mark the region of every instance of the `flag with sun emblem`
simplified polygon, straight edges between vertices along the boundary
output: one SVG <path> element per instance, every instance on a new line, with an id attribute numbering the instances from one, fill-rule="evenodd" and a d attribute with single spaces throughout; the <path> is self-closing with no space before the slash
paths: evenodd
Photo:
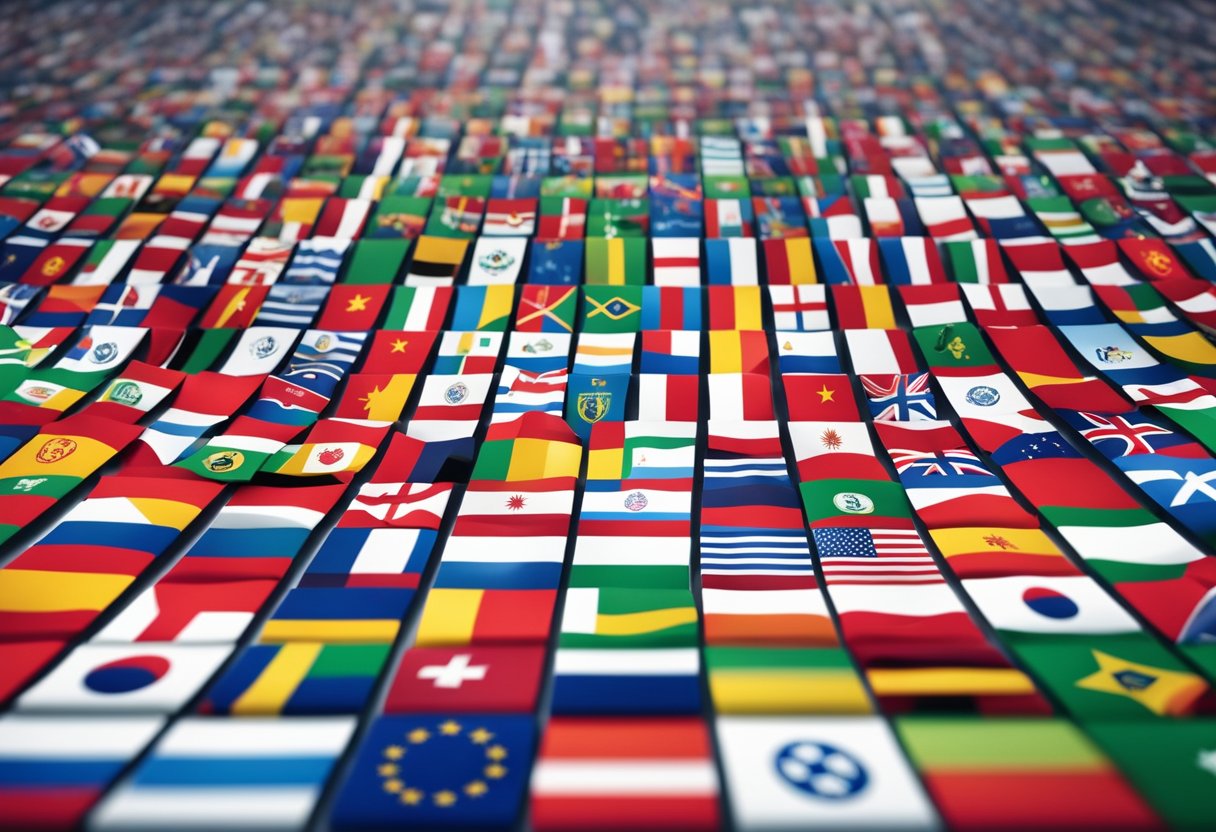
<path id="1" fill-rule="evenodd" d="M 431 716 L 388 716 L 377 719 L 361 744 L 353 767 L 340 792 L 332 817 L 334 830 L 384 828 L 444 828 L 495 829 L 511 827 L 519 814 L 534 744 L 534 720 L 532 716 L 481 716 L 463 713 L 457 717 Z"/>

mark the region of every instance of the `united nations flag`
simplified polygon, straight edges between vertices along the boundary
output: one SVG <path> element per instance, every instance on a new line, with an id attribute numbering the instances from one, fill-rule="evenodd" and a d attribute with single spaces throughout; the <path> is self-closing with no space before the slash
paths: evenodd
<path id="1" fill-rule="evenodd" d="M 377 719 L 360 746 L 353 769 L 343 785 L 331 817 L 331 826 L 339 831 L 402 828 L 444 829 L 449 828 L 492 829 L 513 827 L 518 818 L 532 759 L 534 743 L 534 722 L 531 716 L 485 716 L 462 714 L 450 716 L 384 716 Z"/>

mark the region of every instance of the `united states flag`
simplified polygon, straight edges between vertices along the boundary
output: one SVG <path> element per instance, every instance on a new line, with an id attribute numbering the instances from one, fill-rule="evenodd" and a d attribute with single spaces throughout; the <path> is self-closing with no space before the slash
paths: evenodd
<path id="1" fill-rule="evenodd" d="M 916 530 L 884 529 L 826 528 L 812 530 L 826 580 L 830 584 L 890 582 L 917 583 L 941 582 L 943 578 Z"/>

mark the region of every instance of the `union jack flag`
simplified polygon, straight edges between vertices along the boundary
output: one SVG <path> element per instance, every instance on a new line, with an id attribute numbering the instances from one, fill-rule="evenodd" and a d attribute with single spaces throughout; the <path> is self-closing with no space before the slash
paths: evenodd
<path id="1" fill-rule="evenodd" d="M 918 471 L 923 476 L 940 476 L 953 477 L 970 475 L 975 476 L 994 477 L 973 453 L 964 449 L 929 452 L 891 448 L 890 453 L 897 470 L 901 475 Z"/>
<path id="2" fill-rule="evenodd" d="M 1117 415 L 1101 415 L 1085 412 L 1078 412 L 1077 416 L 1083 421 L 1078 426 L 1083 436 L 1108 458 L 1158 453 L 1160 442 L 1157 446 L 1148 438 L 1154 436 L 1174 436 L 1171 430 L 1148 421 L 1134 421 L 1125 416 Z"/>
<path id="3" fill-rule="evenodd" d="M 877 421 L 914 421 L 935 420 L 937 416 L 933 395 L 929 387 L 929 377 L 927 373 L 905 375 L 860 375 L 873 419 Z"/>

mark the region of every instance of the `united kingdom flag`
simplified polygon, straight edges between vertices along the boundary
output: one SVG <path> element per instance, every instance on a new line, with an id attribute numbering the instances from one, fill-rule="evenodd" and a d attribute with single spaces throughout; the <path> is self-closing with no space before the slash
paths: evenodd
<path id="1" fill-rule="evenodd" d="M 918 374 L 862 375 L 861 379 L 873 419 L 877 421 L 916 421 L 935 420 L 937 416 L 934 398 L 929 386 L 929 377 L 927 373 Z"/>
<path id="2" fill-rule="evenodd" d="M 1109 459 L 1147 454 L 1162 454 L 1170 456 L 1189 456 L 1204 455 L 1201 446 L 1184 436 L 1139 413 L 1113 414 L 1103 415 L 1082 411 L 1060 413 L 1097 450 Z"/>
<path id="3" fill-rule="evenodd" d="M 972 452 L 964 449 L 955 449 L 933 452 L 899 449 L 890 449 L 890 454 L 900 476 L 919 473 L 923 477 L 937 476 L 950 477 L 976 476 L 988 478 L 994 476 Z"/>

